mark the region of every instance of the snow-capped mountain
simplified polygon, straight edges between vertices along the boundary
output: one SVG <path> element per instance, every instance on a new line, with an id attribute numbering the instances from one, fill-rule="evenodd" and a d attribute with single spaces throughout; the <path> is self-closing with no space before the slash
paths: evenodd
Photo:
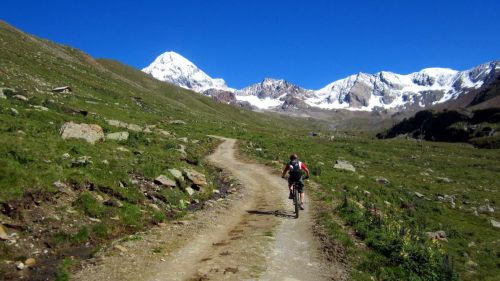
<path id="1" fill-rule="evenodd" d="M 179 86 L 199 92 L 202 92 L 209 89 L 230 90 L 223 79 L 217 78 L 212 78 L 193 64 L 193 63 L 182 56 L 174 52 L 165 52 L 154 60 L 149 66 L 145 67 L 142 71 L 151 75 L 155 78 L 162 81 L 166 81 Z"/>
<path id="2" fill-rule="evenodd" d="M 281 110 L 313 108 L 326 109 L 340 109 L 370 111 L 377 109 L 384 109 L 401 110 L 409 108 L 417 109 L 426 107 L 453 99 L 472 90 L 477 89 L 493 81 L 500 73 L 500 61 L 486 63 L 465 71 L 458 71 L 446 68 L 427 68 L 420 71 L 404 75 L 384 71 L 373 74 L 359 73 L 333 82 L 318 90 L 308 90 L 281 79 L 275 79 L 267 78 L 260 82 L 239 90 L 232 89 L 226 85 L 223 79 L 213 79 L 185 58 L 173 52 L 166 52 L 158 57 L 151 65 L 142 70 L 160 80 L 165 81 L 208 95 L 221 102 L 249 106 L 262 110 Z"/>

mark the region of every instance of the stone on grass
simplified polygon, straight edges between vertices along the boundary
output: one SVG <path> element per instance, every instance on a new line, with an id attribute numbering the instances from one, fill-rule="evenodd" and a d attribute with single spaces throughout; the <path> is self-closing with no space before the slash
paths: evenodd
<path id="1" fill-rule="evenodd" d="M 19 270 L 24 270 L 26 267 L 24 263 L 22 262 L 17 262 L 16 264 L 16 268 Z"/>
<path id="2" fill-rule="evenodd" d="M 335 163 L 334 168 L 340 170 L 344 170 L 354 172 L 356 171 L 354 166 L 350 163 L 348 161 L 342 160 L 336 160 L 336 165 Z"/>
<path id="3" fill-rule="evenodd" d="M 160 207 L 157 205 L 153 203 L 151 203 L 147 205 L 156 211 L 161 211 Z"/>
<path id="4" fill-rule="evenodd" d="M 2 225 L 0 223 L 0 240 L 9 240 L 9 237 L 6 232 Z"/>
<path id="5" fill-rule="evenodd" d="M 19 114 L 18 110 L 17 110 L 14 108 L 10 108 L 11 114 L 11 115 L 16 116 Z"/>
<path id="6" fill-rule="evenodd" d="M 415 195 L 419 198 L 423 198 L 424 196 L 424 195 L 418 192 L 414 192 Z"/>
<path id="7" fill-rule="evenodd" d="M 452 181 L 452 180 L 446 177 L 437 177 L 438 182 L 443 183 L 451 183 Z"/>
<path id="8" fill-rule="evenodd" d="M 185 143 L 188 143 L 188 138 L 186 137 L 182 137 L 177 139 Z"/>
<path id="9" fill-rule="evenodd" d="M 500 228 L 500 222 L 495 220 L 495 219 L 490 218 L 490 222 L 492 226 L 496 228 Z"/>
<path id="10" fill-rule="evenodd" d="M 133 124 L 127 124 L 126 128 L 133 131 L 137 132 L 141 132 L 142 130 L 142 129 L 139 125 Z"/>
<path id="11" fill-rule="evenodd" d="M 390 181 L 385 178 L 380 176 L 378 176 L 378 178 L 377 176 L 375 180 L 377 180 L 375 181 L 381 184 L 388 184 L 389 182 Z"/>
<path id="12" fill-rule="evenodd" d="M 168 170 L 170 173 L 175 179 L 182 180 L 184 179 L 181 171 L 180 171 L 176 169 L 168 169 Z"/>
<path id="13" fill-rule="evenodd" d="M 494 208 L 489 205 L 490 204 L 486 204 L 484 205 L 479 207 L 477 210 L 479 213 L 492 213 L 494 212 Z"/>
<path id="14" fill-rule="evenodd" d="M 16 94 L 18 95 L 14 95 L 13 98 L 23 101 L 28 101 L 28 98 L 22 95 Z"/>
<path id="15" fill-rule="evenodd" d="M 184 169 L 184 173 L 187 179 L 188 179 L 194 184 L 198 186 L 203 186 L 207 185 L 207 181 L 206 180 L 205 175 L 202 174 L 194 170 L 190 169 Z"/>
<path id="16" fill-rule="evenodd" d="M 113 246 L 115 247 L 114 248 L 118 250 L 123 253 L 128 251 L 127 248 L 126 248 L 123 246 L 117 244 Z"/>
<path id="17" fill-rule="evenodd" d="M 24 261 L 25 266 L 30 267 L 34 267 L 36 265 L 36 261 L 35 258 L 27 258 L 25 262 Z"/>
<path id="18" fill-rule="evenodd" d="M 183 125 L 187 124 L 185 121 L 181 120 L 173 120 L 168 123 L 172 124 Z"/>
<path id="19" fill-rule="evenodd" d="M 3 91 L 0 91 L 0 99 L 6 99 L 7 98 L 5 94 L 4 95 Z"/>
<path id="20" fill-rule="evenodd" d="M 72 138 L 83 139 L 90 143 L 94 144 L 95 142 L 104 140 L 104 134 L 103 130 L 99 125 L 93 124 L 83 124 L 85 123 L 80 124 L 72 122 L 67 122 L 61 127 L 60 132 L 62 139 L 70 139 Z"/>
<path id="21" fill-rule="evenodd" d="M 195 190 L 194 189 L 190 187 L 186 187 L 185 190 L 189 196 L 192 196 L 195 192 Z"/>
<path id="22" fill-rule="evenodd" d="M 162 185 L 168 187 L 174 187 L 176 186 L 176 182 L 175 181 L 168 178 L 168 177 L 164 175 L 160 175 L 153 181 L 157 184 Z"/>
<path id="23" fill-rule="evenodd" d="M 442 240 L 446 240 L 446 232 L 442 230 L 434 232 L 426 232 L 427 236 L 433 239 Z"/>
<path id="24" fill-rule="evenodd" d="M 61 156 L 66 159 L 69 158 L 70 158 L 70 154 L 69 153 L 65 153 Z"/>
<path id="25" fill-rule="evenodd" d="M 106 135 L 106 139 L 111 140 L 124 141 L 128 139 L 129 135 L 129 133 L 125 131 L 121 132 L 110 133 Z"/>
<path id="26" fill-rule="evenodd" d="M 88 165 L 93 163 L 90 156 L 81 156 L 72 162 L 72 166 L 75 167 L 79 167 Z"/>
<path id="27" fill-rule="evenodd" d="M 117 151 L 126 152 L 130 152 L 130 150 L 124 147 L 120 147 L 122 146 L 116 148 Z"/>
<path id="28" fill-rule="evenodd" d="M 68 186 L 64 183 L 60 181 L 57 181 L 53 183 L 53 186 L 57 188 L 58 189 L 63 189 L 67 187 Z"/>
<path id="29" fill-rule="evenodd" d="M 33 108 L 37 109 L 36 110 L 42 111 L 46 111 L 50 110 L 46 107 L 42 106 L 35 105 L 37 106 L 33 106 Z"/>

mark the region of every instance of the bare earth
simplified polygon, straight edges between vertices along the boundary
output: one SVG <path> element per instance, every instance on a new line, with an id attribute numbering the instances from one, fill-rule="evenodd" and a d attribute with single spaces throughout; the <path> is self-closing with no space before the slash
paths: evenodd
<path id="1" fill-rule="evenodd" d="M 236 140 L 232 139 L 225 140 L 209 158 L 210 162 L 228 172 L 239 181 L 242 187 L 237 194 L 233 194 L 226 199 L 210 204 L 205 208 L 191 215 L 188 221 L 156 228 L 141 234 L 135 239 L 124 242 L 116 242 L 117 247 L 103 253 L 94 265 L 89 265 L 76 274 L 73 279 L 80 280 L 235 280 L 345 280 L 346 274 L 343 270 L 325 262 L 321 257 L 320 246 L 313 236 L 311 229 L 312 225 L 306 199 L 306 210 L 301 212 L 299 220 L 293 217 L 291 201 L 287 199 L 286 182 L 266 166 L 241 160 L 235 156 Z"/>

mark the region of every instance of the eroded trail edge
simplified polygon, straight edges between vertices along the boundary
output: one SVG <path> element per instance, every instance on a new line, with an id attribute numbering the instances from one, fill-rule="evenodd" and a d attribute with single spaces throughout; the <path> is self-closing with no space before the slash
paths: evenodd
<path id="1" fill-rule="evenodd" d="M 224 139 L 222 143 L 208 159 L 214 165 L 228 172 L 244 186 L 241 193 L 204 210 L 195 213 L 189 221 L 180 225 L 170 225 L 150 231 L 139 241 L 129 241 L 124 244 L 128 251 L 106 256 L 98 265 L 85 268 L 75 276 L 75 280 L 271 280 L 336 280 L 334 269 L 322 263 L 318 242 L 314 238 L 311 231 L 312 223 L 307 205 L 299 219 L 294 219 L 291 202 L 287 198 L 286 182 L 266 166 L 242 160 L 236 156 L 236 139 Z M 154 251 L 160 248 L 164 251 Z"/>

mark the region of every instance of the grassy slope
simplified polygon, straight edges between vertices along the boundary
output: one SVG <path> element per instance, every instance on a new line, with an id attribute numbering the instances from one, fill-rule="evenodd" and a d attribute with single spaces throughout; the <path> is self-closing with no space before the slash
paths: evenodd
<path id="1" fill-rule="evenodd" d="M 418 144 L 410 140 L 373 140 L 368 138 L 337 135 L 334 142 L 322 137 L 312 138 L 306 137 L 308 130 L 314 130 L 321 125 L 302 120 L 294 121 L 288 117 L 257 113 L 214 102 L 210 99 L 189 91 L 157 81 L 132 68 L 110 60 L 94 60 L 76 49 L 58 45 L 26 35 L 0 22 L 0 87 L 11 87 L 31 99 L 28 103 L 12 99 L 0 100 L 0 173 L 0 202 L 21 197 L 26 190 L 40 189 L 56 192 L 51 183 L 56 180 L 75 181 L 84 187 L 87 182 L 114 189 L 127 205 L 125 210 L 104 206 L 92 198 L 96 194 L 107 195 L 99 190 L 84 190 L 72 205 L 83 215 L 103 218 L 103 224 L 89 223 L 89 240 L 112 234 L 115 229 L 102 229 L 106 223 L 122 228 L 140 229 L 141 210 L 148 212 L 145 218 L 163 218 L 146 207 L 149 199 L 145 198 L 130 178 L 130 174 L 138 174 L 150 179 L 172 167 L 190 167 L 210 175 L 210 168 L 202 164 L 192 165 L 180 160 L 180 155 L 175 150 L 182 142 L 175 138 L 163 138 L 157 133 L 136 133 L 127 143 L 106 142 L 93 145 L 77 140 L 62 141 L 57 131 L 65 121 L 70 121 L 100 124 L 106 132 L 122 131 L 106 124 L 104 118 L 115 119 L 140 125 L 153 125 L 173 133 L 178 137 L 201 140 L 198 144 L 186 143 L 189 159 L 198 160 L 217 144 L 206 137 L 206 134 L 220 134 L 246 140 L 247 152 L 267 160 L 284 160 L 291 151 L 296 151 L 318 175 L 313 178 L 325 187 L 317 194 L 326 202 L 338 200 L 346 194 L 351 202 L 358 201 L 368 206 L 372 204 L 390 216 L 386 221 L 417 225 L 424 231 L 446 230 L 449 242 L 441 242 L 442 248 L 451 254 L 461 277 L 466 280 L 494 280 L 499 271 L 498 231 L 488 224 L 488 217 L 500 218 L 497 209 L 499 200 L 500 156 L 498 150 L 478 150 L 459 144 Z M 354 279 L 363 280 L 378 275 L 380 279 L 395 265 L 370 242 L 370 236 L 377 231 L 364 229 L 366 241 L 373 251 L 352 251 L 353 255 L 360 256 L 354 262 L 361 273 L 354 271 Z M 372 218 L 364 210 L 336 210 L 357 229 Z M 182 212 L 182 206 L 177 206 L 179 199 L 187 199 L 186 193 L 175 191 L 165 192 L 166 202 L 156 202 L 163 208 Z M 331 167 L 337 158 L 344 158 L 354 163 L 358 170 L 356 174 L 336 171 Z M 469 209 L 483 204 L 486 198 L 496 208 L 493 214 L 474 216 Z M 84 167 L 71 167 L 72 158 L 83 155 L 92 156 L 94 164 Z M 71 85 L 75 92 L 68 96 L 52 95 L 46 90 L 63 85 Z M 457 194 L 457 208 L 435 200 L 437 194 Z M 73 244 L 82 243 L 85 232 L 80 229 L 66 230 Z M 383 176 L 390 180 L 389 185 L 380 185 L 374 182 L 374 176 Z M 328 221 L 333 235 L 339 227 L 327 219 L 330 214 L 326 212 L 324 220 Z M 116 152 L 118 145 L 143 154 Z M 43 105 L 49 108 L 48 112 L 35 111 L 30 105 Z M 169 120 L 183 119 L 188 125 L 172 125 Z M 401 203 L 412 205 L 417 211 L 407 213 Z M 429 200 L 415 198 L 413 191 L 423 193 Z M 444 183 L 437 180 L 441 176 L 452 178 L 452 183 Z M 120 214 L 120 222 L 109 221 L 105 218 Z M 86 117 L 78 113 L 81 109 L 94 112 Z M 478 266 L 467 265 L 466 253 Z M 15 259 L 15 255 L 6 251 L 4 258 Z M 16 108 L 20 115 L 12 116 L 10 108 Z M 71 153 L 70 160 L 62 158 L 63 153 Z M 126 189 L 120 188 L 120 181 L 129 185 Z M 365 197 L 363 190 L 371 191 L 370 197 Z M 104 159 L 110 162 L 109 166 L 101 163 Z M 476 246 L 468 247 L 469 242 L 475 242 Z M 361 218 L 353 220 L 359 213 Z"/>

